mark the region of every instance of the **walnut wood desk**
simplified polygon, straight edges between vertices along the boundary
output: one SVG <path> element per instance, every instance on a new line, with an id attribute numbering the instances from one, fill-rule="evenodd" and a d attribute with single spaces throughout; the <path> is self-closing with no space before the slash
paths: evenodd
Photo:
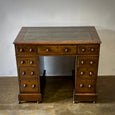
<path id="1" fill-rule="evenodd" d="M 19 94 L 18 96 L 19 102 L 24 101 L 38 101 L 36 102 L 42 101 L 42 97 L 40 83 L 39 66 L 39 62 L 38 57 L 41 56 L 74 56 L 76 57 L 75 66 L 75 84 L 73 94 L 73 101 L 74 103 L 78 101 L 91 101 L 96 102 L 97 96 L 96 90 L 97 78 L 98 67 L 99 55 L 100 44 L 101 42 L 96 31 L 95 27 L 23 27 L 20 31 L 17 37 L 14 42 L 15 46 L 16 57 L 17 63 L 18 76 L 19 84 Z"/>

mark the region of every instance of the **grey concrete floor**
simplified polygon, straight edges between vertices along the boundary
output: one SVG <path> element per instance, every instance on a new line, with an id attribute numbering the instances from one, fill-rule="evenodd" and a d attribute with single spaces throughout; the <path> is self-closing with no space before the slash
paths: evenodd
<path id="1" fill-rule="evenodd" d="M 114 89 L 115 81 L 115 76 L 103 76 L 99 77 L 98 78 L 97 91 L 98 95 L 98 99 L 96 104 L 90 103 L 84 103 L 82 102 L 77 104 L 73 104 L 72 101 L 72 96 L 73 84 L 72 79 L 71 79 L 67 77 L 47 77 L 46 80 L 46 84 L 44 89 L 43 102 L 39 104 L 30 102 L 31 103 L 25 102 L 27 103 L 18 104 L 18 98 L 17 98 L 19 90 L 18 89 L 18 82 L 17 77 L 0 77 L 0 115 L 103 115 L 115 115 L 115 87 Z"/>

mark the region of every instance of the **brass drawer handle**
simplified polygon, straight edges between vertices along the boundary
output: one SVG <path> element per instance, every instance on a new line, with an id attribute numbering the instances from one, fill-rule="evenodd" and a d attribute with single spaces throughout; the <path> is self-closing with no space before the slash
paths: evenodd
<path id="1" fill-rule="evenodd" d="M 32 87 L 33 88 L 35 88 L 37 86 L 33 84 Z"/>
<path id="2" fill-rule="evenodd" d="M 24 61 L 21 61 L 21 64 L 24 64 Z"/>
<path id="3" fill-rule="evenodd" d="M 93 52 L 96 50 L 93 48 L 91 48 L 90 51 Z"/>
<path id="4" fill-rule="evenodd" d="M 80 84 L 80 88 L 84 87 L 83 86 L 83 84 Z"/>
<path id="5" fill-rule="evenodd" d="M 34 50 L 31 48 L 28 50 L 31 52 Z"/>
<path id="6" fill-rule="evenodd" d="M 89 88 L 93 87 L 89 84 L 88 87 Z"/>
<path id="7" fill-rule="evenodd" d="M 83 75 L 84 74 L 83 70 L 81 73 L 80 71 L 80 75 Z"/>
<path id="8" fill-rule="evenodd" d="M 22 48 L 18 51 L 23 52 L 24 50 Z"/>
<path id="9" fill-rule="evenodd" d="M 82 52 L 85 52 L 87 50 L 84 48 L 82 48 Z"/>
<path id="10" fill-rule="evenodd" d="M 27 87 L 27 84 L 22 85 L 25 87 L 23 88 Z"/>
<path id="11" fill-rule="evenodd" d="M 27 72 L 22 72 L 22 75 L 25 75 L 26 73 Z"/>
<path id="12" fill-rule="evenodd" d="M 33 64 L 33 61 L 30 61 L 30 64 Z"/>
<path id="13" fill-rule="evenodd" d="M 83 61 L 82 59 L 81 64 L 84 64 L 84 60 Z"/>
<path id="14" fill-rule="evenodd" d="M 93 72 L 89 72 L 89 75 L 92 76 L 93 74 Z"/>
<path id="15" fill-rule="evenodd" d="M 32 70 L 31 75 L 34 75 L 34 72 Z"/>
<path id="16" fill-rule="evenodd" d="M 47 52 L 50 50 L 47 48 L 46 51 Z"/>
<path id="17" fill-rule="evenodd" d="M 65 48 L 65 52 L 68 52 L 70 50 L 67 48 Z"/>
<path id="18" fill-rule="evenodd" d="M 92 61 L 91 61 L 89 62 L 91 66 L 94 62 Z"/>

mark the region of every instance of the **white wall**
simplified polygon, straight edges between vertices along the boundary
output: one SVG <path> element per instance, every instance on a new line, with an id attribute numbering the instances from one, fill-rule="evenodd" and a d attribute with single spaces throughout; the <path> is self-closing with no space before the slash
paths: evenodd
<path id="1" fill-rule="evenodd" d="M 85 26 L 83 25 L 90 26 L 95 26 L 102 41 L 100 57 L 99 70 L 99 75 L 115 75 L 115 21 L 115 0 L 0 0 L 0 76 L 13 76 L 17 75 L 16 63 L 15 58 L 15 54 L 13 44 L 12 44 L 19 31 L 22 26 Z M 44 67 L 47 71 L 47 75 L 58 74 L 67 75 L 71 74 L 71 70 L 74 66 L 74 62 L 73 57 L 70 59 L 62 57 L 63 58 L 53 57 L 46 57 L 41 59 L 43 63 L 44 61 L 45 67 Z M 42 62 L 41 66 L 41 68 L 43 64 Z"/>

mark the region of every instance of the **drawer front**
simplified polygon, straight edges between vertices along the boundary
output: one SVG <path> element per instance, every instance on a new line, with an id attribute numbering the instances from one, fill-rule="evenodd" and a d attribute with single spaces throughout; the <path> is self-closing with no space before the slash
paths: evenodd
<path id="1" fill-rule="evenodd" d="M 79 68 L 78 67 L 77 72 L 79 78 L 84 78 L 82 79 L 86 78 L 91 79 L 97 78 L 97 69 L 95 68 Z"/>
<path id="2" fill-rule="evenodd" d="M 37 47 L 32 45 L 16 45 L 16 54 L 19 55 L 36 55 L 37 53 Z"/>
<path id="3" fill-rule="evenodd" d="M 76 86 L 77 92 L 82 93 L 92 93 L 96 92 L 96 81 L 94 80 L 78 80 Z"/>
<path id="4" fill-rule="evenodd" d="M 48 55 L 59 54 L 57 55 L 63 54 L 67 55 L 68 54 L 76 54 L 76 46 L 66 45 L 62 45 L 64 46 L 39 46 L 38 49 L 38 54 L 41 55 L 39 54 L 43 55 L 41 54 Z"/>
<path id="5" fill-rule="evenodd" d="M 83 55 L 88 55 L 86 54 L 91 55 L 99 55 L 99 45 L 79 45 L 78 48 L 78 54 Z"/>
<path id="6" fill-rule="evenodd" d="M 77 65 L 80 67 L 85 67 L 83 66 L 87 67 L 85 66 L 90 67 L 97 67 L 98 65 L 98 56 L 78 56 L 78 60 L 77 63 L 78 61 Z"/>
<path id="7" fill-rule="evenodd" d="M 61 54 L 76 54 L 77 50 L 76 52 L 77 49 L 76 46 L 59 46 L 58 49 L 58 53 Z"/>
<path id="8" fill-rule="evenodd" d="M 40 87 L 38 83 L 38 80 L 36 79 L 29 79 L 25 80 L 21 80 L 20 82 L 21 88 L 20 86 L 20 91 L 24 93 L 31 92 L 36 93 L 34 92 L 39 92 L 40 91 Z"/>
<path id="9" fill-rule="evenodd" d="M 24 68 L 26 67 L 21 67 L 19 70 L 19 76 L 22 78 L 27 78 L 32 77 L 30 78 L 37 77 L 38 77 L 39 74 L 37 68 L 35 67 L 28 67 Z"/>
<path id="10" fill-rule="evenodd" d="M 55 46 L 49 46 L 45 45 L 47 46 L 39 46 L 38 49 L 38 54 L 42 54 L 46 55 L 51 54 L 56 54 L 58 49 L 57 48 L 59 47 Z"/>
<path id="11" fill-rule="evenodd" d="M 38 64 L 38 60 L 35 58 L 17 58 L 17 62 L 18 66 L 37 66 Z"/>

